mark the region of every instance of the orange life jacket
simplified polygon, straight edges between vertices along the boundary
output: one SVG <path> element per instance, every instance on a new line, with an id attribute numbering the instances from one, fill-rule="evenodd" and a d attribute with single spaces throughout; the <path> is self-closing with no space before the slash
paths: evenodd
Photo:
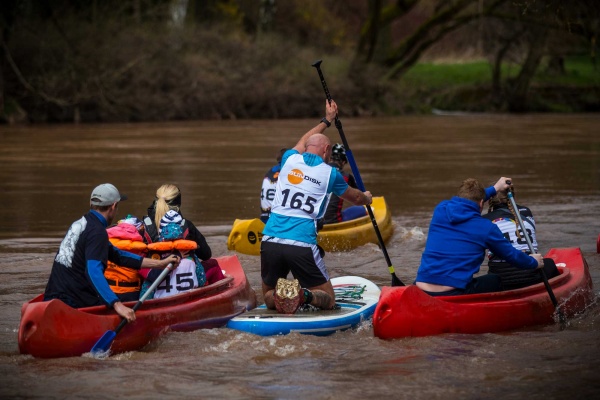
<path id="1" fill-rule="evenodd" d="M 104 275 L 112 291 L 116 294 L 133 292 L 141 290 L 142 280 L 138 270 L 125 267 L 119 266 L 109 261 L 106 269 Z"/>
<path id="2" fill-rule="evenodd" d="M 175 250 L 188 251 L 197 249 L 197 244 L 195 241 L 183 239 L 179 239 L 172 241 L 154 242 L 147 245 L 148 250 L 153 251 L 161 252 L 165 252 Z"/>
<path id="3" fill-rule="evenodd" d="M 120 249 L 138 254 L 147 250 L 147 246 L 145 242 L 126 239 L 113 238 L 109 238 L 109 241 L 116 247 Z"/>
<path id="4" fill-rule="evenodd" d="M 119 294 L 140 291 L 142 283 L 142 279 L 138 270 L 116 265 L 115 263 L 108 261 L 104 275 L 111 289 L 114 293 Z M 116 247 L 122 250 L 128 251 L 143 256 L 145 251 L 147 250 L 147 246 L 144 242 L 126 239 L 113 238 L 109 238 L 109 241 Z"/>

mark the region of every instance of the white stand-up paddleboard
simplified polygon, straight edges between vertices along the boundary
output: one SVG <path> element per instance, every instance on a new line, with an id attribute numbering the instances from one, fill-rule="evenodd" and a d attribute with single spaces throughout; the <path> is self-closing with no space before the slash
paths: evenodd
<path id="1" fill-rule="evenodd" d="M 282 335 L 294 332 L 323 336 L 332 334 L 337 331 L 353 328 L 362 322 L 371 318 L 378 302 L 380 293 L 379 287 L 369 280 L 355 276 L 336 277 L 331 280 L 336 296 L 336 304 L 340 307 L 333 310 L 299 311 L 291 315 L 280 314 L 273 310 L 268 310 L 264 304 L 252 310 L 246 312 L 232 319 L 227 323 L 226 327 L 263 336 Z"/>

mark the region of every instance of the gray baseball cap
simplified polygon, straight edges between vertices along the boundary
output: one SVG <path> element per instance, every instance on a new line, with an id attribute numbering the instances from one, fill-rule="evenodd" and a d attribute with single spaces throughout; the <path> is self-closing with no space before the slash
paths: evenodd
<path id="1" fill-rule="evenodd" d="M 112 205 L 117 202 L 127 200 L 128 197 L 126 195 L 119 193 L 118 189 L 114 185 L 107 183 L 98 186 L 93 190 L 91 195 L 90 200 L 91 205 L 104 206 Z"/>

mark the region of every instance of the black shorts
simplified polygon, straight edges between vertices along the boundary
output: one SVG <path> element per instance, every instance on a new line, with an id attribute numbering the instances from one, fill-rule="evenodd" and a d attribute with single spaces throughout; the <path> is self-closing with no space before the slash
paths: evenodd
<path id="1" fill-rule="evenodd" d="M 305 247 L 287 244 L 264 241 L 261 244 L 261 275 L 263 283 L 270 287 L 275 287 L 279 278 L 287 278 L 289 271 L 298 280 L 303 288 L 309 288 L 321 285 L 330 280 L 324 262 L 317 245 L 313 245 L 310 247 Z"/>

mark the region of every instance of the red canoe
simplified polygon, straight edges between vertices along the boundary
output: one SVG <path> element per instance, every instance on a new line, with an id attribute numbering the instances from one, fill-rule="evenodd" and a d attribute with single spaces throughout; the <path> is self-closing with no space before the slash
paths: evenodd
<path id="1" fill-rule="evenodd" d="M 256 306 L 256 297 L 236 256 L 217 257 L 220 267 L 226 272 L 226 278 L 211 285 L 189 291 L 167 298 L 145 301 L 136 312 L 136 321 L 128 324 L 118 333 L 111 347 L 111 353 L 116 353 L 140 349 L 166 331 L 190 331 L 198 329 L 224 326 L 228 320 Z M 21 320 L 18 335 L 19 349 L 21 353 L 44 358 L 78 356 L 90 351 L 96 342 L 109 330 L 114 330 L 122 319 L 115 312 L 103 306 L 74 309 L 59 300 L 43 302 L 41 295 L 22 305 Z M 126 303 L 131 308 L 136 302 Z"/>
<path id="2" fill-rule="evenodd" d="M 374 336 L 386 339 L 435 335 L 445 333 L 468 333 L 472 334 L 512 330 L 534 325 L 554 323 L 555 308 L 543 283 L 524 288 L 502 292 L 457 296 L 448 296 L 432 297 L 413 285 L 402 287 L 383 287 L 380 299 L 373 316 Z M 551 249 L 545 257 L 554 259 L 561 274 L 549 281 L 561 309 L 566 318 L 582 312 L 593 301 L 594 295 L 588 266 L 579 248 Z"/>

